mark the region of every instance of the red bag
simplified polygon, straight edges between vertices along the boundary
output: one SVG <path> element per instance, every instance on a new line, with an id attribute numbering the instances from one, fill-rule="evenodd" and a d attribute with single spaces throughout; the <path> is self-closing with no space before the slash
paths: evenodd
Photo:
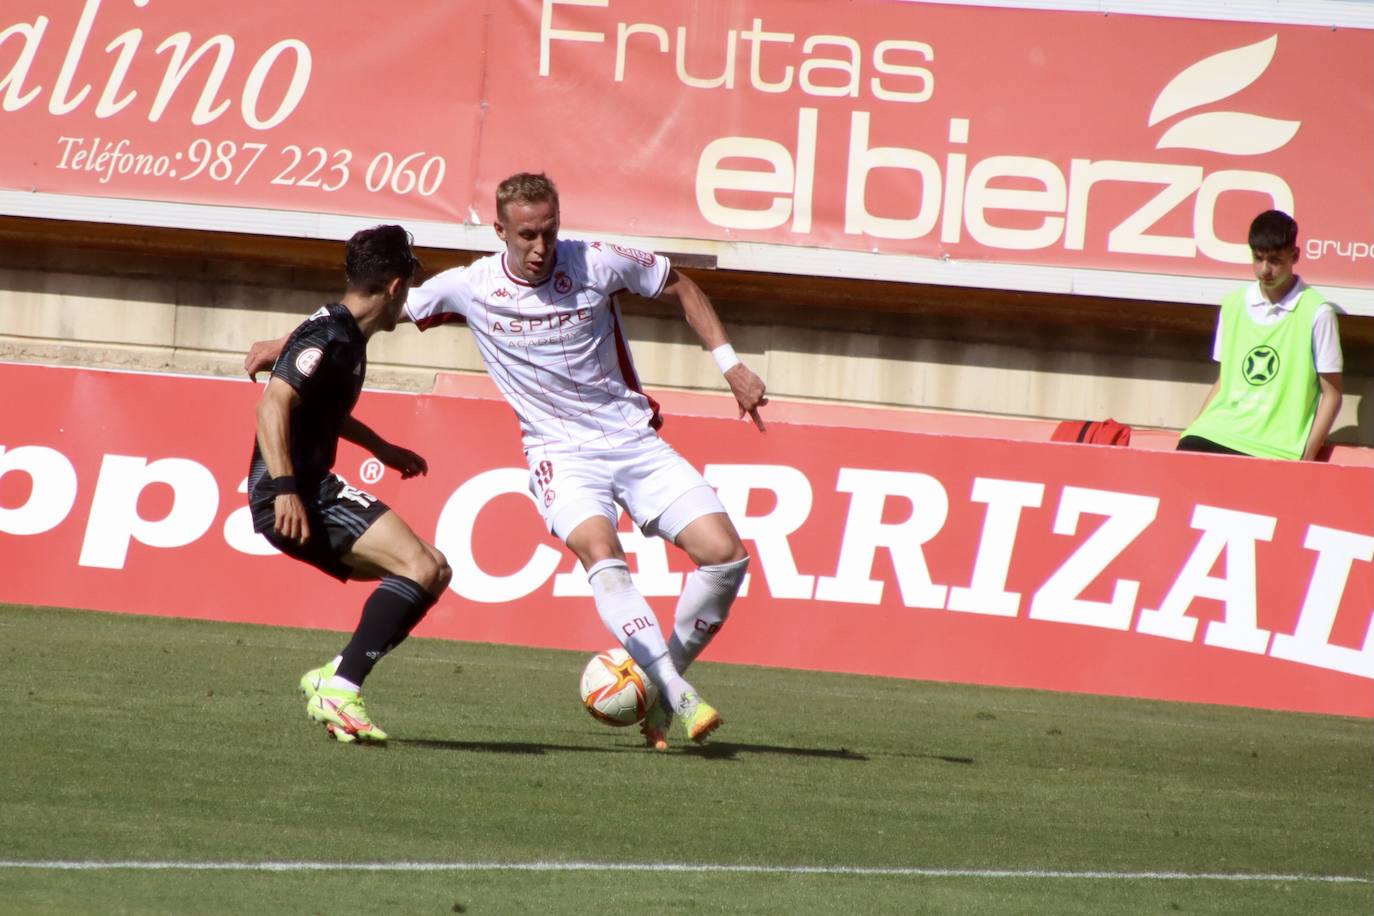
<path id="1" fill-rule="evenodd" d="M 1126 446 L 1130 443 L 1131 427 L 1119 423 L 1109 418 L 1102 421 L 1063 421 L 1055 428 L 1050 441 L 1073 442 L 1104 445 Z"/>

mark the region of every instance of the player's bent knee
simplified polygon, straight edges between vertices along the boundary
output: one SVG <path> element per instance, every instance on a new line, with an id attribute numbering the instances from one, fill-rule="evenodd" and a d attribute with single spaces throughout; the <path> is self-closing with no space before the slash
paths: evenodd
<path id="1" fill-rule="evenodd" d="M 726 515 L 722 513 L 714 513 L 698 518 L 677 534 L 674 543 L 685 551 L 698 567 L 723 565 L 747 559 L 748 555 L 741 539 Z"/>
<path id="2" fill-rule="evenodd" d="M 433 594 L 438 594 L 447 589 L 452 579 L 453 572 L 443 553 L 433 549 L 432 555 L 437 565 L 436 577 L 434 586 L 428 590 Z"/>
<path id="3" fill-rule="evenodd" d="M 699 548 L 692 558 L 698 567 L 715 566 L 724 566 L 738 563 L 742 563 L 747 567 L 749 555 L 741 542 L 737 539 L 721 538 Z"/>
<path id="4" fill-rule="evenodd" d="M 452 575 L 452 571 L 442 554 L 432 553 L 426 550 L 414 557 L 408 565 L 410 569 L 404 574 L 420 585 L 432 594 L 437 594 L 447 587 Z"/>
<path id="5" fill-rule="evenodd" d="M 565 544 L 578 558 L 584 568 L 590 571 L 595 565 L 610 560 L 624 560 L 624 553 L 615 529 L 604 516 L 594 516 L 585 520 L 574 528 L 565 539 Z"/>

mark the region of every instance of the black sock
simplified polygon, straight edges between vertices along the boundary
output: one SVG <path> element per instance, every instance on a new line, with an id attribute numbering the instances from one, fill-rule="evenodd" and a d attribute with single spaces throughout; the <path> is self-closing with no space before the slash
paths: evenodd
<path id="1" fill-rule="evenodd" d="M 400 576 L 386 576 L 364 605 L 359 623 L 344 652 L 336 675 L 361 686 L 378 661 L 403 641 L 437 600 L 414 581 Z"/>

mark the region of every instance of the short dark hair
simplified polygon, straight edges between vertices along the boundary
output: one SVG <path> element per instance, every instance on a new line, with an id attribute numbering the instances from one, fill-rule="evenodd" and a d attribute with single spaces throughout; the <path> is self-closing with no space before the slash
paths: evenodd
<path id="1" fill-rule="evenodd" d="M 412 249 L 413 240 L 409 232 L 399 225 L 378 225 L 355 233 L 346 243 L 345 258 L 345 272 L 349 288 L 368 294 L 381 293 L 391 280 L 400 277 L 412 282 L 421 266 Z"/>
<path id="2" fill-rule="evenodd" d="M 506 206 L 513 202 L 528 204 L 549 201 L 557 211 L 559 206 L 559 199 L 557 190 L 552 180 L 542 173 L 521 172 L 507 178 L 498 185 L 495 196 L 498 220 L 504 221 L 506 214 Z"/>
<path id="3" fill-rule="evenodd" d="M 1248 240 L 1250 248 L 1254 251 L 1267 252 L 1287 249 L 1296 245 L 1298 236 L 1298 225 L 1290 215 L 1278 210 L 1268 210 L 1258 215 L 1251 223 Z"/>

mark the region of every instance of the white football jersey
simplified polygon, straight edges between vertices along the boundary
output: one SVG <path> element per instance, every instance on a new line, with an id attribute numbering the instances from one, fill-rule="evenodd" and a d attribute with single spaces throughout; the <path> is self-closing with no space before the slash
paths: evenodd
<path id="1" fill-rule="evenodd" d="M 666 285 L 670 265 L 664 257 L 607 243 L 558 240 L 552 269 L 543 282 L 533 285 L 514 276 L 506 267 L 504 252 L 487 256 L 465 267 L 443 271 L 411 290 L 404 311 L 421 331 L 445 322 L 464 321 L 472 331 L 490 376 L 500 388 L 520 420 L 526 449 L 587 450 L 624 447 L 652 435 L 662 423 L 657 404 L 643 393 L 634 368 L 615 295 L 626 290 L 653 299 Z"/>

